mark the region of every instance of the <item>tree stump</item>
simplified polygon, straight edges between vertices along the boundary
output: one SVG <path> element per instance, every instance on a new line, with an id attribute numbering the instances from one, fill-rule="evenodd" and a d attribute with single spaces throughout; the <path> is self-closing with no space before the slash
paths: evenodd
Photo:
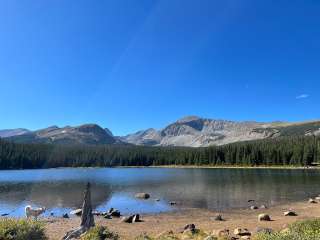
<path id="1" fill-rule="evenodd" d="M 91 227 L 95 226 L 94 219 L 94 217 L 92 213 L 91 194 L 90 187 L 90 183 L 87 183 L 86 189 L 84 195 L 84 199 L 83 203 L 82 208 L 81 222 L 80 227 L 75 230 L 70 231 L 66 233 L 66 234 L 63 238 L 63 240 L 67 240 L 75 238 L 79 238 L 82 234 L 88 231 Z"/>

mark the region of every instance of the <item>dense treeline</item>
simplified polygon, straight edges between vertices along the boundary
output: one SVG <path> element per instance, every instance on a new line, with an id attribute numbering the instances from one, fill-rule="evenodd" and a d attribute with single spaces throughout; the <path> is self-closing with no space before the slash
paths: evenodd
<path id="1" fill-rule="evenodd" d="M 319 160 L 320 137 L 285 137 L 273 139 L 234 143 L 228 145 L 203 148 L 163 147 L 149 147 L 125 145 L 125 146 L 108 145 L 98 146 L 68 146 L 44 144 L 18 144 L 5 141 L 0 139 L 0 169 L 19 169 L 65 167 L 86 167 L 139 166 L 164 165 L 244 165 L 248 166 L 267 165 L 293 165 L 306 166 Z"/>

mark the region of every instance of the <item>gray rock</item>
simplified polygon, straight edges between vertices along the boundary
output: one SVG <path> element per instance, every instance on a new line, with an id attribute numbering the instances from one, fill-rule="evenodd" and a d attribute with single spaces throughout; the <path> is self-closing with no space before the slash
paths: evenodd
<path id="1" fill-rule="evenodd" d="M 253 210 L 257 210 L 259 208 L 256 206 L 251 206 L 250 209 Z"/>
<path id="2" fill-rule="evenodd" d="M 216 215 L 215 217 L 211 218 L 212 220 L 217 221 L 223 221 L 223 218 L 221 214 Z"/>
<path id="3" fill-rule="evenodd" d="M 285 213 L 284 211 L 284 216 L 297 216 L 297 214 L 293 211 L 286 211 Z"/>
<path id="4" fill-rule="evenodd" d="M 196 228 L 195 224 L 187 224 L 183 229 L 181 232 L 181 233 L 185 233 L 189 232 L 193 234 L 196 232 Z"/>
<path id="5" fill-rule="evenodd" d="M 248 229 L 236 228 L 234 231 L 234 235 L 241 236 L 251 236 L 251 234 Z"/>
<path id="6" fill-rule="evenodd" d="M 267 214 L 266 214 L 262 213 L 264 214 L 259 214 L 258 216 L 258 220 L 261 221 L 271 221 L 271 219 L 269 215 Z"/>
<path id="7" fill-rule="evenodd" d="M 70 215 L 72 215 L 81 216 L 82 214 L 82 209 L 77 209 L 72 211 L 71 210 Z"/>
<path id="8" fill-rule="evenodd" d="M 255 231 L 257 233 L 269 234 L 273 233 L 273 230 L 270 228 L 257 227 Z"/>

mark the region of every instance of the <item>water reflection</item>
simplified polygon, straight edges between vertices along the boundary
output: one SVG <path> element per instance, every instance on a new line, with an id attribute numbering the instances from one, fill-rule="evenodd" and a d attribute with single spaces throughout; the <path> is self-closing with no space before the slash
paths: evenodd
<path id="1" fill-rule="evenodd" d="M 126 168 L 122 169 L 61 169 L 39 170 L 7 171 L 0 171 L 0 213 L 11 212 L 12 217 L 22 215 L 25 204 L 31 204 L 37 206 L 45 206 L 57 214 L 76 208 L 81 206 L 83 192 L 86 182 L 90 181 L 92 185 L 92 197 L 93 207 L 100 210 L 105 210 L 110 207 L 115 207 L 126 213 L 138 212 L 143 213 L 153 213 L 173 210 L 168 204 L 169 201 L 175 201 L 179 203 L 178 207 L 186 208 L 193 207 L 221 210 L 231 208 L 240 208 L 248 206 L 247 199 L 256 199 L 258 204 L 276 204 L 288 201 L 300 200 L 318 194 L 318 183 L 320 179 L 320 172 L 312 170 L 238 169 L 169 169 Z M 149 192 L 153 199 L 145 201 L 133 198 L 136 192 Z M 158 202 L 154 201 L 155 197 L 162 200 Z"/>

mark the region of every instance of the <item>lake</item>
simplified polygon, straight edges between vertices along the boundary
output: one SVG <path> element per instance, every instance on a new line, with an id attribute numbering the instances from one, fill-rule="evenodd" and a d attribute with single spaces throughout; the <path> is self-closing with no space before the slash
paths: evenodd
<path id="1" fill-rule="evenodd" d="M 63 169 L 24 170 L 10 171 L 0 171 L 0 214 L 7 213 L 15 217 L 24 215 L 24 207 L 29 204 L 33 206 L 44 206 L 48 209 L 47 216 L 51 212 L 58 216 L 73 209 L 81 207 L 84 188 L 87 182 L 92 182 L 92 197 L 93 207 L 98 210 L 104 211 L 112 207 L 119 209 L 123 214 L 134 213 L 158 213 L 190 208 L 202 208 L 216 210 L 222 210 L 238 208 L 246 208 L 250 206 L 249 199 L 255 199 L 257 205 L 265 204 L 269 206 L 294 201 L 305 200 L 309 197 L 313 197 L 319 194 L 320 171 L 298 169 L 294 170 L 276 169 L 201 169 L 151 168 L 67 168 Z M 151 197 L 149 200 L 139 200 L 133 196 L 138 192 L 150 193 Z M 169 201 L 175 201 L 178 205 L 170 206 Z"/>

